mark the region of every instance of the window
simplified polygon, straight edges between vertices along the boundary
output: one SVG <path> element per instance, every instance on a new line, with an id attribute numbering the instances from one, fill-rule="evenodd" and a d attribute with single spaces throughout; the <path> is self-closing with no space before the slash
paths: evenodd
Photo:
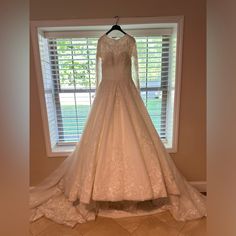
<path id="1" fill-rule="evenodd" d="M 41 106 L 43 114 L 48 154 L 50 156 L 64 155 L 71 151 L 80 139 L 94 98 L 95 90 L 95 66 L 97 39 L 111 26 L 103 24 L 99 26 L 105 28 L 102 30 L 97 26 L 88 26 L 78 30 L 71 30 L 71 27 L 50 28 L 40 27 L 36 27 L 35 33 L 37 36 L 35 43 L 38 43 L 38 54 L 36 53 L 37 60 L 40 67 L 38 79 L 41 99 Z M 178 98 L 177 96 L 179 85 L 176 74 L 179 63 L 177 63 L 177 50 L 180 50 L 178 39 L 178 23 L 154 24 L 147 23 L 145 24 L 128 24 L 122 26 L 127 32 L 135 37 L 137 44 L 139 64 L 139 72 L 141 95 L 156 129 L 165 145 L 168 149 L 173 151 L 176 147 L 177 117 L 178 110 L 176 109 Z"/>

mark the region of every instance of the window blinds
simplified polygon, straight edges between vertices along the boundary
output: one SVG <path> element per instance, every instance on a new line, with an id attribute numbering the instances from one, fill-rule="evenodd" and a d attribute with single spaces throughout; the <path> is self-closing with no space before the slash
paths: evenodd
<path id="1" fill-rule="evenodd" d="M 95 66 L 96 48 L 98 37 L 88 36 L 70 38 L 68 37 L 50 37 L 46 38 L 40 34 L 39 40 L 40 42 L 40 51 L 44 90 L 50 136 L 52 146 L 59 145 L 73 145 L 80 140 L 94 97 L 95 91 Z M 167 143 L 171 141 L 173 132 L 173 110 L 175 71 L 175 57 L 176 49 L 175 42 L 171 34 L 160 34 L 151 36 L 149 31 L 149 36 L 145 36 L 139 35 L 135 37 L 137 44 L 139 64 L 139 71 L 141 94 L 143 101 L 147 108 L 154 125 L 162 140 Z"/>

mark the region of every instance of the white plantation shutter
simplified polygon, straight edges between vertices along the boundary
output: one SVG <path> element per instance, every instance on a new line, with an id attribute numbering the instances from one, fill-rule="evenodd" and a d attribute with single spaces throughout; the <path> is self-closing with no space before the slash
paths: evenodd
<path id="1" fill-rule="evenodd" d="M 138 50 L 139 66 L 139 74 L 141 91 L 141 95 L 150 115 L 154 125 L 160 136 L 162 140 L 166 143 L 172 143 L 173 119 L 173 99 L 170 98 L 173 96 L 174 88 L 174 77 L 172 75 L 174 61 L 171 60 L 175 55 L 175 47 L 172 42 L 172 36 L 164 34 L 160 36 L 154 36 L 136 37 L 137 46 Z"/>
<path id="2" fill-rule="evenodd" d="M 93 100 L 95 92 L 95 69 L 96 47 L 98 38 L 91 35 L 85 35 L 73 37 L 64 37 L 56 37 L 58 34 L 46 34 L 47 37 L 40 36 L 39 40 L 44 89 L 51 145 L 52 149 L 58 146 L 69 145 L 73 145 L 80 140 Z M 152 35 L 149 29 L 148 35 L 129 33 L 136 38 L 139 63 L 139 74 L 141 91 L 141 95 L 150 115 L 155 127 L 166 146 L 167 147 L 172 145 L 173 133 L 173 110 L 175 87 L 176 41 L 171 33 L 165 33 L 170 31 L 163 30 L 163 34 Z"/>
<path id="3" fill-rule="evenodd" d="M 55 103 L 58 131 L 58 138 L 57 143 L 61 145 L 78 142 L 82 134 L 93 99 L 95 91 L 95 59 L 97 39 L 91 38 L 79 38 L 77 39 L 49 39 L 48 44 L 51 63 L 52 79 L 54 85 Z"/>
<path id="4" fill-rule="evenodd" d="M 51 65 L 48 48 L 47 45 L 47 39 L 45 39 L 40 33 L 39 35 L 39 44 L 41 63 L 41 67 L 42 69 L 43 79 L 44 95 L 47 114 L 48 120 L 48 125 L 50 140 L 51 147 L 55 147 L 57 145 L 58 135 L 57 115 L 55 107 L 55 105 L 54 90 L 52 81 L 53 81 L 51 70 Z"/>

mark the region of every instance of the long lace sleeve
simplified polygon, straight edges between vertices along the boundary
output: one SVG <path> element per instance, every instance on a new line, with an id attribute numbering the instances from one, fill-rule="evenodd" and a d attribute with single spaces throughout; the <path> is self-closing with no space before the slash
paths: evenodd
<path id="1" fill-rule="evenodd" d="M 102 62 L 101 57 L 101 43 L 99 39 L 97 44 L 96 59 L 96 67 L 95 65 L 96 69 L 96 91 L 102 78 L 102 70 L 101 66 Z"/>
<path id="2" fill-rule="evenodd" d="M 134 43 L 132 47 L 131 57 L 132 59 L 132 77 L 137 89 L 139 90 L 137 91 L 140 91 L 139 74 L 138 60 L 137 45 L 135 40 Z"/>

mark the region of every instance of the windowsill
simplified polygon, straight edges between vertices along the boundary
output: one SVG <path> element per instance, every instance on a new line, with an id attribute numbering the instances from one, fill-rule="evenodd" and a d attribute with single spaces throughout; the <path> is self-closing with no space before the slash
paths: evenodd
<path id="1" fill-rule="evenodd" d="M 52 151 L 51 149 L 48 153 L 48 157 L 66 157 L 72 153 L 76 146 L 74 145 L 63 145 L 65 146 L 59 145 L 61 146 L 57 145 L 59 146 L 54 147 Z M 166 149 L 168 153 L 175 153 L 177 152 L 176 148 L 172 147 L 168 147 L 170 148 L 166 148 Z"/>
<path id="2" fill-rule="evenodd" d="M 66 157 L 71 154 L 72 151 L 74 150 L 76 146 L 74 145 L 58 145 L 54 147 L 48 154 L 49 157 Z"/>

